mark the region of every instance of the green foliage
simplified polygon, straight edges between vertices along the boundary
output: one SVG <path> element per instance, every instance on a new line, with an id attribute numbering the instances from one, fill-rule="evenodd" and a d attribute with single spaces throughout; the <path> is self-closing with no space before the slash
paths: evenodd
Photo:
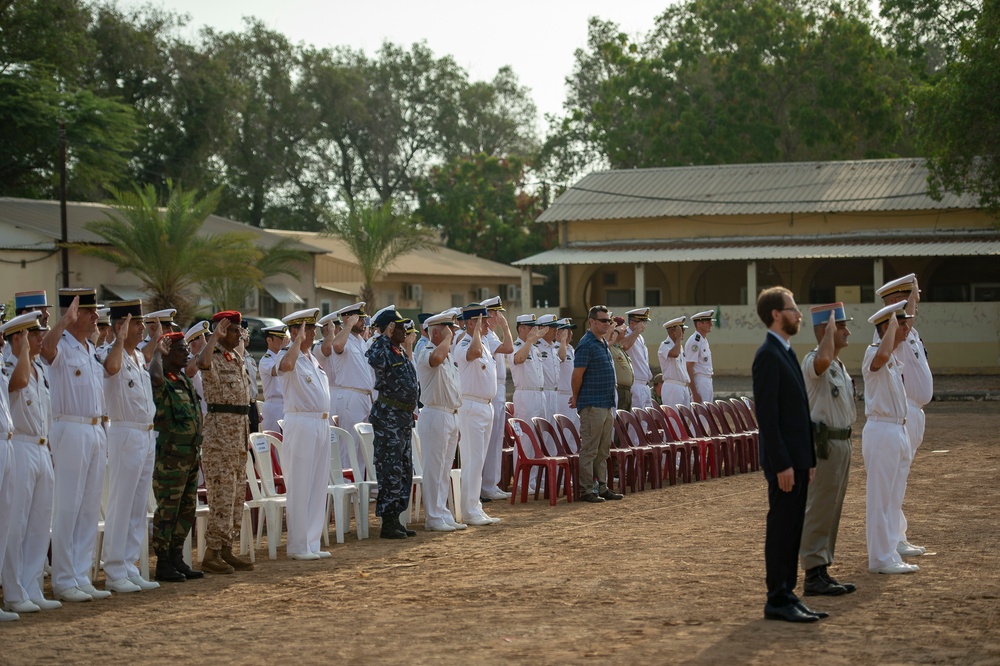
<path id="1" fill-rule="evenodd" d="M 212 277 L 201 282 L 202 291 L 212 302 L 215 311 L 229 309 L 242 310 L 246 301 L 257 289 L 261 288 L 266 278 L 281 274 L 298 277 L 299 273 L 296 269 L 296 265 L 311 262 L 311 255 L 306 251 L 294 248 L 297 242 L 294 238 L 283 238 L 272 246 L 265 248 L 258 248 L 258 257 L 255 264 L 259 272 L 259 279 L 247 277 Z"/>
<path id="2" fill-rule="evenodd" d="M 962 41 L 973 29 L 983 7 L 982 0 L 883 0 L 880 4 L 880 15 L 885 22 L 888 35 L 899 52 L 913 63 L 915 71 L 924 76 L 936 77 L 947 64 L 958 58 Z"/>
<path id="3" fill-rule="evenodd" d="M 105 220 L 89 223 L 86 228 L 100 237 L 108 245 L 78 245 L 81 252 L 104 260 L 116 266 L 119 272 L 128 272 L 139 278 L 151 296 L 149 304 L 150 309 L 176 308 L 182 321 L 192 313 L 194 305 L 194 287 L 201 282 L 218 277 L 259 281 L 262 273 L 256 265 L 260 255 L 250 234 L 231 233 L 208 235 L 198 233 L 206 219 L 218 206 L 219 192 L 214 191 L 199 199 L 198 191 L 186 191 L 167 182 L 168 193 L 165 208 L 160 208 L 155 186 L 151 185 L 129 191 L 113 190 L 114 200 L 109 203 L 113 210 Z"/>

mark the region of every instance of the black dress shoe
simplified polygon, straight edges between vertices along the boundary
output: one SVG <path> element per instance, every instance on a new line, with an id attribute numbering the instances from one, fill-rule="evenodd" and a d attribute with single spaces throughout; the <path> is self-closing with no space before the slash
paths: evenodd
<path id="1" fill-rule="evenodd" d="M 406 537 L 414 537 L 418 534 L 417 533 L 416 531 L 405 527 L 405 526 L 400 525 L 400 529 L 404 532 Z"/>
<path id="2" fill-rule="evenodd" d="M 624 496 L 620 494 L 614 492 L 609 489 L 607 489 L 600 493 L 598 497 L 608 500 L 622 500 Z"/>
<path id="3" fill-rule="evenodd" d="M 823 566 L 820 574 L 823 579 L 834 585 L 838 585 L 844 588 L 847 594 L 855 592 L 857 588 L 855 584 L 839 582 L 828 574 L 827 568 Z"/>
<path id="4" fill-rule="evenodd" d="M 482 497 L 481 495 L 480 499 L 480 503 L 488 503 L 493 501 L 492 498 L 486 497 Z"/>
<path id="5" fill-rule="evenodd" d="M 847 593 L 848 591 L 845 586 L 831 582 L 824 578 L 817 576 L 813 578 L 807 578 L 804 584 L 804 592 L 805 596 L 839 596 Z"/>
<path id="6" fill-rule="evenodd" d="M 404 539 L 408 536 L 406 532 L 399 528 L 394 526 L 387 526 L 383 525 L 381 529 L 380 534 L 380 538 L 385 539 Z"/>
<path id="7" fill-rule="evenodd" d="M 588 493 L 581 495 L 580 500 L 581 501 L 589 503 L 604 503 L 605 499 L 593 493 Z"/>
<path id="8" fill-rule="evenodd" d="M 822 611 L 815 611 L 811 609 L 806 606 L 800 601 L 796 601 L 793 605 L 795 607 L 802 613 L 806 615 L 810 615 L 815 617 L 818 619 L 823 619 L 829 617 L 829 613 Z"/>
<path id="9" fill-rule="evenodd" d="M 764 619 L 777 620 L 796 623 L 807 623 L 816 621 L 820 618 L 814 615 L 808 615 L 801 612 L 796 605 L 792 604 L 784 606 L 773 606 L 767 603 L 764 608 Z"/>

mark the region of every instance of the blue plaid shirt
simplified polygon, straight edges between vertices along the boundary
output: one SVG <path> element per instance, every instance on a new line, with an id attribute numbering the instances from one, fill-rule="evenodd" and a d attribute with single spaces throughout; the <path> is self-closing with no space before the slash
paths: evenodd
<path id="1" fill-rule="evenodd" d="M 586 407 L 614 408 L 617 384 L 613 361 L 607 343 L 588 331 L 581 340 L 575 351 L 574 368 L 585 368 L 576 405 L 578 412 Z"/>

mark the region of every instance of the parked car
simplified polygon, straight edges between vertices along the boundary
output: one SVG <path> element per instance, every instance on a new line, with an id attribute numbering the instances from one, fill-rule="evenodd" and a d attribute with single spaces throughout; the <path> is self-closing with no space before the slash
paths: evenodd
<path id="1" fill-rule="evenodd" d="M 247 316 L 242 319 L 246 322 L 249 335 L 249 341 L 248 348 L 252 355 L 258 359 L 267 351 L 266 336 L 262 329 L 267 327 L 284 325 L 281 319 L 265 317 Z"/>

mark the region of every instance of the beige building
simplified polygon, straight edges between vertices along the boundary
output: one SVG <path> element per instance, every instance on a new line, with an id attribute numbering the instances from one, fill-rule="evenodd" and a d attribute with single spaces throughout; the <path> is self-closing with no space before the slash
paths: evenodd
<path id="1" fill-rule="evenodd" d="M 559 266 L 562 313 L 581 317 L 591 305 L 601 303 L 620 311 L 639 306 L 652 306 L 655 322 L 713 307 L 719 309 L 718 326 L 711 339 L 717 372 L 747 373 L 763 330 L 752 309 L 757 293 L 767 286 L 782 285 L 792 289 L 801 305 L 842 300 L 854 318 L 855 340 L 846 357 L 859 361 L 871 329 L 864 320 L 874 311 L 874 289 L 889 280 L 914 271 L 919 276 L 923 299 L 917 324 L 937 371 L 1000 372 L 1000 237 L 996 219 L 978 208 L 974 197 L 949 195 L 936 202 L 927 195 L 926 169 L 922 159 L 897 159 L 844 162 L 759 164 L 612 171 L 589 174 L 552 203 L 537 222 L 559 226 L 559 247 L 514 263 L 526 271 L 537 265 Z M 802 352 L 813 346 L 810 334 L 800 334 L 795 342 Z M 652 356 L 665 335 L 658 328 L 649 341 Z"/>
<path id="2" fill-rule="evenodd" d="M 454 306 L 462 306 L 499 294 L 508 307 L 520 308 L 522 270 L 444 247 L 435 247 L 410 252 L 396 259 L 375 282 L 376 306 L 395 304 L 398 310 L 411 317 L 420 312 L 439 312 Z M 341 240 L 312 232 L 276 231 L 272 233 L 296 237 L 300 242 L 322 249 L 325 253 L 316 257 L 315 286 L 318 300 L 315 305 L 327 313 L 356 301 L 362 284 L 362 273 L 353 254 Z M 529 274 L 528 282 L 540 286 L 545 276 Z"/>

